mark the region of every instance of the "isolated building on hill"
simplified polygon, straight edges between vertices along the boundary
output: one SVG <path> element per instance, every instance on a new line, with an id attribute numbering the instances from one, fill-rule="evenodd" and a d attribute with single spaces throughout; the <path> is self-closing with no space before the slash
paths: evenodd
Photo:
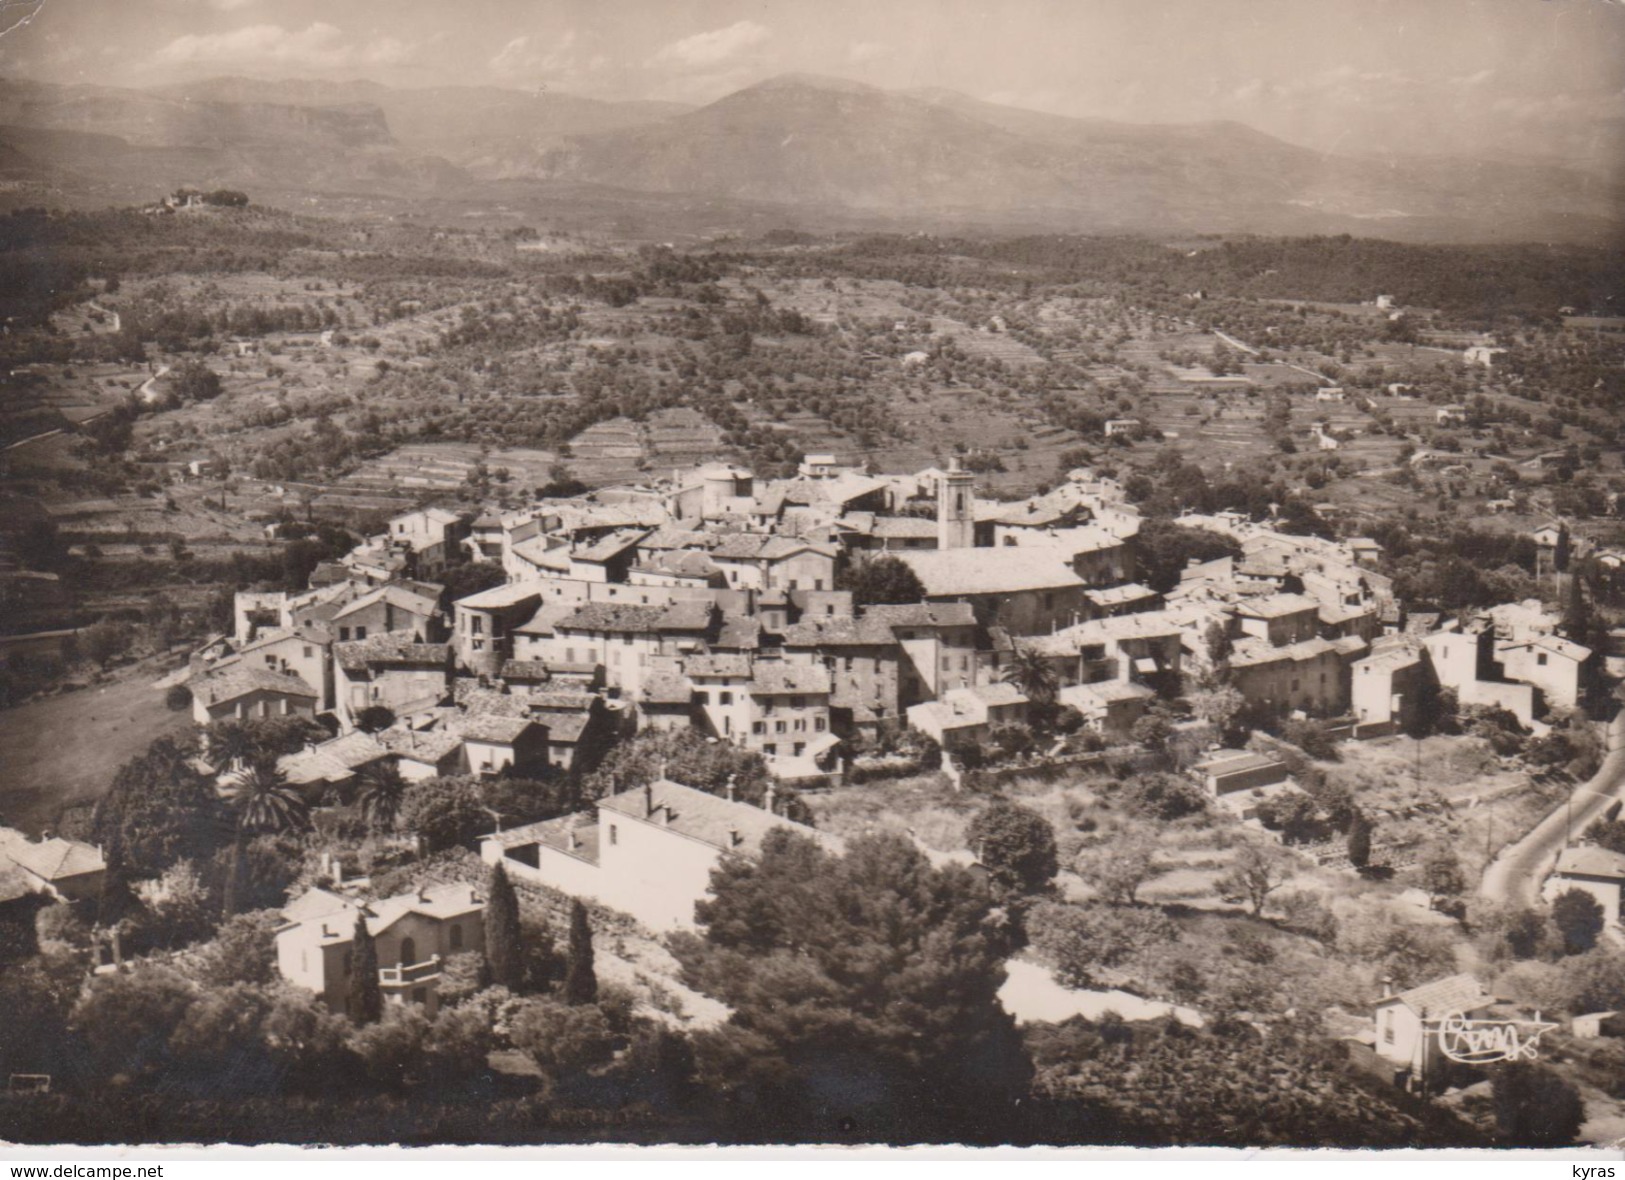
<path id="1" fill-rule="evenodd" d="M 1495 1000 L 1472 975 L 1458 974 L 1385 996 L 1374 1008 L 1374 1053 L 1394 1071 L 1392 1081 L 1411 1088 L 1448 1071 L 1450 1063 L 1439 1047 L 1439 1023 L 1451 1016 L 1470 1018 L 1482 1015 Z"/>
<path id="2" fill-rule="evenodd" d="M 755 855 L 767 833 L 781 826 L 811 837 L 835 852 L 841 849 L 839 840 L 774 813 L 771 791 L 763 808 L 739 802 L 664 779 L 598 800 L 593 811 L 527 825 L 485 838 L 480 855 L 489 864 L 501 864 L 515 881 L 529 881 L 621 911 L 654 932 L 693 928 L 695 904 L 707 896 L 712 872 L 724 854 Z"/>
<path id="3" fill-rule="evenodd" d="M 1625 892 L 1625 855 L 1600 847 L 1584 845 L 1564 848 L 1559 854 L 1555 869 L 1544 885 L 1543 896 L 1549 902 L 1558 895 L 1571 889 L 1577 889 L 1592 896 L 1603 909 L 1605 925 L 1610 929 L 1620 924 L 1622 896 Z"/>
<path id="4" fill-rule="evenodd" d="M 432 1016 L 438 1009 L 438 988 L 446 957 L 463 952 L 484 952 L 483 897 L 477 889 L 461 883 L 431 885 L 377 902 L 367 903 L 315 888 L 290 902 L 283 912 L 286 922 L 274 933 L 278 972 L 287 982 L 314 992 L 332 1010 L 347 1015 L 349 980 L 357 915 L 362 915 L 376 944 L 380 988 L 387 1003 L 416 1003 Z"/>

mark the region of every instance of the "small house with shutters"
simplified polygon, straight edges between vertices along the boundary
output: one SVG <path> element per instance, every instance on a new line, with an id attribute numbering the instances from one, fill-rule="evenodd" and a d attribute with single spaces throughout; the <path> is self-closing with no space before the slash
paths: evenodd
<path id="1" fill-rule="evenodd" d="M 293 901 L 283 910 L 284 924 L 275 931 L 277 967 L 284 980 L 314 992 L 331 1010 L 347 1015 L 349 976 L 358 914 L 364 919 L 376 946 L 380 986 L 386 1002 L 419 1004 L 430 1017 L 438 1010 L 437 989 L 446 957 L 460 952 L 483 952 L 483 898 L 478 890 L 464 883 L 443 883 L 371 903 L 314 888 Z"/>
<path id="2" fill-rule="evenodd" d="M 1416 1089 L 1448 1074 L 1451 1063 L 1440 1050 L 1437 1024 L 1447 1017 L 1458 1016 L 1471 1019 L 1483 1015 L 1495 1001 L 1474 976 L 1463 973 L 1446 977 L 1400 992 L 1389 990 L 1373 1009 L 1375 1057 L 1393 1069 L 1395 1082 Z"/>

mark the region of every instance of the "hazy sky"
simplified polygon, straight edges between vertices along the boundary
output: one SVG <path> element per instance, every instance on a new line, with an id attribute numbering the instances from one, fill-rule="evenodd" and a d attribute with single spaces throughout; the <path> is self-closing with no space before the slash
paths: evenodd
<path id="1" fill-rule="evenodd" d="M 833 74 L 895 88 L 940 85 L 997 101 L 1061 113 L 1154 122 L 1231 118 L 1300 142 L 1349 150 L 1474 150 L 1503 140 L 1514 147 L 1559 133 L 1583 141 L 1608 120 L 1625 121 L 1625 0 L 600 0 L 0 0 L 12 30 L 0 39 L 0 72 L 58 81 L 140 86 L 225 73 L 341 79 L 364 77 L 395 85 L 492 84 L 610 98 L 658 98 L 700 103 L 786 70 Z"/>

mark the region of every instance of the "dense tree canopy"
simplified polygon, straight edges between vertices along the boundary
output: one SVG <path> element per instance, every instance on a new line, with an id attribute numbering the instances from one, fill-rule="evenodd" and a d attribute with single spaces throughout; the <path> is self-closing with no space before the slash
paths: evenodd
<path id="1" fill-rule="evenodd" d="M 934 869 L 908 839 L 888 834 L 858 837 L 841 856 L 826 851 L 813 839 L 782 829 L 767 834 L 758 861 L 730 857 L 713 873 L 712 898 L 696 907 L 706 935 L 679 938 L 675 947 L 689 981 L 734 1009 L 730 1022 L 702 1046 L 702 1070 L 739 1102 L 833 1128 L 844 1117 L 877 1135 L 897 1134 L 899 1121 L 971 1119 L 1006 1116 L 1025 1088 L 1028 1067 L 1011 1020 L 997 1001 L 1007 943 L 989 922 L 992 898 L 975 876 L 960 868 Z"/>

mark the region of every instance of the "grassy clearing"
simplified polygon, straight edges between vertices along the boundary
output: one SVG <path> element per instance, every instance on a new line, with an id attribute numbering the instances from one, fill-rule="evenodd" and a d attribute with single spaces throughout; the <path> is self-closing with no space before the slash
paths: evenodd
<path id="1" fill-rule="evenodd" d="M 164 694 L 151 686 L 162 670 L 149 660 L 120 671 L 110 682 L 0 712 L 0 822 L 31 834 L 54 826 L 63 809 L 95 800 L 105 792 L 118 768 L 163 734 L 184 733 L 192 728 L 190 711 L 172 712 L 164 704 Z"/>

